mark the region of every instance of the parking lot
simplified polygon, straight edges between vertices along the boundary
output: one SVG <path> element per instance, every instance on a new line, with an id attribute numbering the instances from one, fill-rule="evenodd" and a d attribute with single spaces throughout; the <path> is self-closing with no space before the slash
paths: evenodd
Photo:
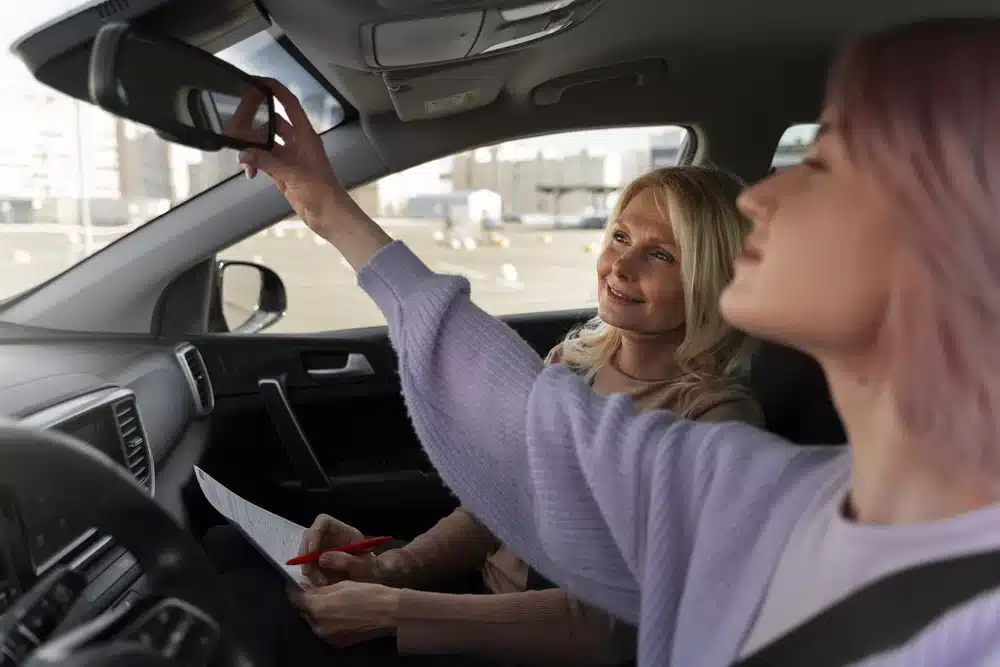
<path id="1" fill-rule="evenodd" d="M 549 230 L 511 223 L 491 239 L 483 238 L 473 247 L 455 248 L 440 239 L 441 224 L 435 222 L 388 219 L 380 221 L 390 234 L 404 241 L 436 271 L 461 274 L 471 280 L 473 300 L 492 313 L 505 314 L 587 307 L 594 304 L 596 247 L 602 234 L 599 230 Z M 259 262 L 278 272 L 285 284 L 289 303 L 285 317 L 270 332 L 312 332 L 380 325 L 385 321 L 366 295 L 357 287 L 355 274 L 335 249 L 322 242 L 299 222 L 281 223 L 242 242 L 220 254 L 221 258 Z M 82 240 L 65 230 L 31 231 L 23 229 L 0 231 L 0 298 L 15 294 L 72 265 L 82 254 Z M 224 284 L 227 317 L 240 318 L 255 304 L 255 287 L 246 274 L 234 272 Z M 95 237 L 99 245 L 112 241 L 121 234 L 120 230 L 100 230 Z"/>

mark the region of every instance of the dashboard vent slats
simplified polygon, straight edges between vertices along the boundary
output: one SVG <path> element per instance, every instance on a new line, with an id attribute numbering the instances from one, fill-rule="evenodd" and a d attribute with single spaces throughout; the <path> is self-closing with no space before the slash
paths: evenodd
<path id="1" fill-rule="evenodd" d="M 135 399 L 130 396 L 114 403 L 112 407 L 116 424 L 121 440 L 127 465 L 129 469 L 138 482 L 144 486 L 152 493 L 153 489 L 153 479 L 151 453 L 138 412 Z"/>
<path id="2" fill-rule="evenodd" d="M 207 415 L 214 409 L 214 396 L 212 384 L 203 358 L 198 349 L 189 344 L 182 344 L 177 348 L 176 355 L 182 367 L 193 394 L 197 414 L 201 416 Z"/>

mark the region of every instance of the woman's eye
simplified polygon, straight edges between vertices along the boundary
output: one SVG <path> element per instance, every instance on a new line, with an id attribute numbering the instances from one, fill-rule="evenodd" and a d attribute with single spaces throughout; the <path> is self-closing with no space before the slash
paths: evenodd
<path id="1" fill-rule="evenodd" d="M 612 239 L 616 242 L 623 243 L 627 242 L 627 237 L 621 232 L 614 232 L 612 235 Z"/>
<path id="2" fill-rule="evenodd" d="M 670 263 L 674 263 L 676 261 L 674 257 L 670 254 L 664 251 L 654 251 L 653 256 L 657 259 Z"/>
<path id="3" fill-rule="evenodd" d="M 805 157 L 802 161 L 802 164 L 812 170 L 817 171 L 826 171 L 828 166 L 818 157 L 810 155 Z"/>

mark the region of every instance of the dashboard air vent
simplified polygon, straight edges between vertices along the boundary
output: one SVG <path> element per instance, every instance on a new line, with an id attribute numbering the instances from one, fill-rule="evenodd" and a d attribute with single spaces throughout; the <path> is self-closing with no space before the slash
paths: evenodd
<path id="1" fill-rule="evenodd" d="M 107 19 L 114 16 L 119 12 L 126 11 L 129 7 L 129 0 L 108 0 L 97 7 L 98 15 L 103 19 Z"/>
<path id="2" fill-rule="evenodd" d="M 189 344 L 183 344 L 177 348 L 176 353 L 194 396 L 197 413 L 202 416 L 209 414 L 214 407 L 214 396 L 210 378 L 204 361 L 198 349 Z"/>
<path id="3" fill-rule="evenodd" d="M 130 396 L 112 404 L 116 424 L 122 443 L 127 465 L 135 478 L 152 493 L 154 482 L 153 460 L 146 436 L 138 411 L 134 397 Z"/>

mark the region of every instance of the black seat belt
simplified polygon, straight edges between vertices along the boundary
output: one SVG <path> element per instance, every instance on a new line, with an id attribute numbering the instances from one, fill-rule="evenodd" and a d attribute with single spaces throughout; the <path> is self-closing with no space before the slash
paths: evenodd
<path id="1" fill-rule="evenodd" d="M 900 647 L 948 612 L 980 594 L 1000 587 L 1000 551 L 993 551 L 924 564 L 889 575 L 857 591 L 798 626 L 753 654 L 735 663 L 732 667 L 784 667 L 789 666 L 842 667 Z"/>

